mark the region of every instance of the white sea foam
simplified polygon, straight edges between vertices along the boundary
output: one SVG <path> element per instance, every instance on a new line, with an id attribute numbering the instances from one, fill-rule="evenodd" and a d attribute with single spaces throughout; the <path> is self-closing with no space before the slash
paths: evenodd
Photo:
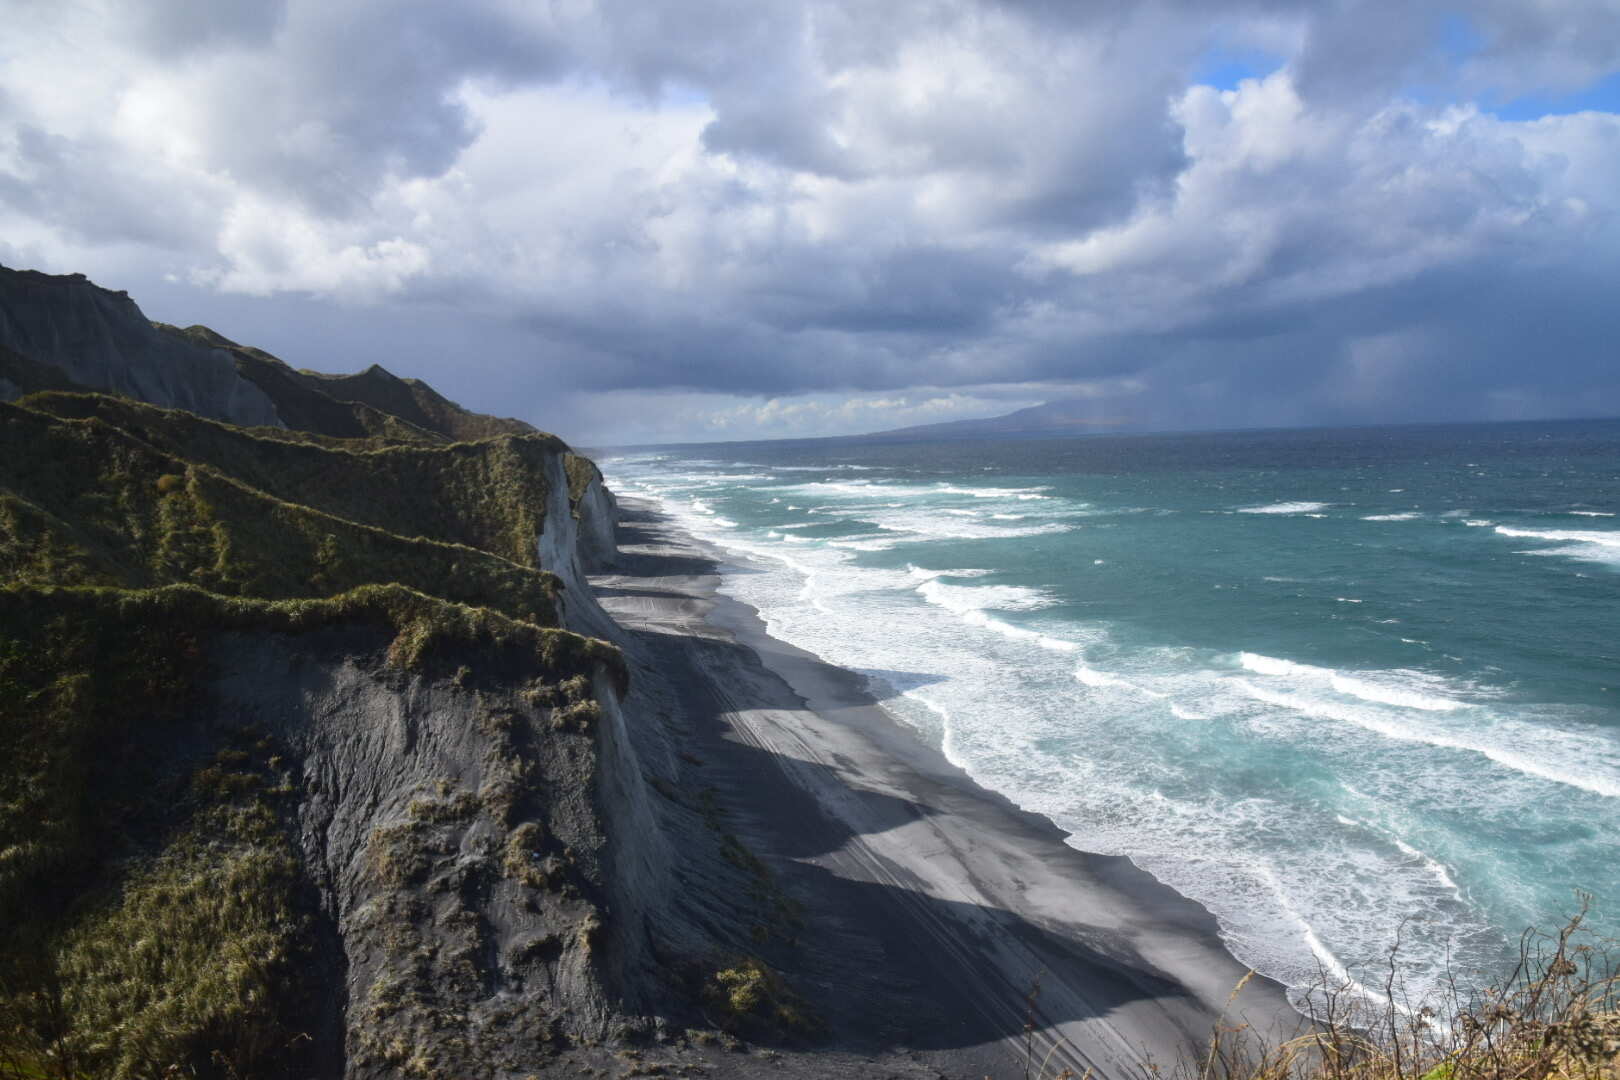
<path id="1" fill-rule="evenodd" d="M 930 569 L 907 563 L 906 572 L 913 581 L 920 582 L 928 581 L 942 577 L 965 578 L 972 578 L 988 576 L 996 572 L 990 569 L 974 568 L 963 568 L 940 570 Z"/>
<path id="2" fill-rule="evenodd" d="M 1596 544 L 1620 548 L 1620 531 L 1574 530 L 1537 530 L 1521 529 L 1498 525 L 1495 530 L 1498 534 L 1511 537 Z"/>
<path id="3" fill-rule="evenodd" d="M 1239 656 L 1241 666 L 1256 673 L 1270 675 L 1309 674 L 1331 675 L 1331 671 L 1309 665 L 1300 664 L 1283 659 L 1243 651 Z"/>
<path id="4" fill-rule="evenodd" d="M 1432 712 L 1448 712 L 1467 707 L 1464 703 L 1447 698 L 1427 695 L 1422 693 L 1365 679 L 1336 674 L 1329 680 L 1332 687 L 1340 692 L 1366 701 Z M 1398 674 L 1411 678 L 1417 676 L 1416 672 L 1402 672 Z"/>
<path id="5" fill-rule="evenodd" d="M 1484 740 L 1462 731 L 1437 727 L 1365 708 L 1272 689 L 1237 678 L 1232 684 L 1255 700 L 1303 714 L 1343 722 L 1396 741 L 1420 743 L 1439 748 L 1479 754 L 1501 766 L 1527 776 L 1581 789 L 1605 797 L 1620 798 L 1620 774 L 1611 767 L 1599 769 L 1584 767 L 1571 760 L 1548 761 L 1534 758 L 1524 751 Z M 1538 741 L 1545 751 L 1549 740 L 1521 727 L 1513 733 Z"/>
<path id="6" fill-rule="evenodd" d="M 1396 837 L 1391 837 L 1391 841 L 1405 854 L 1417 860 L 1432 874 L 1442 886 L 1454 892 L 1460 891 L 1457 884 L 1445 866 L 1422 851 L 1408 844 Z"/>
<path id="7" fill-rule="evenodd" d="M 1616 516 L 1616 512 L 1585 511 L 1583 510 L 1573 510 L 1568 512 L 1573 516 L 1594 517 L 1611 518 Z"/>
<path id="8" fill-rule="evenodd" d="M 1322 502 L 1304 501 L 1289 501 L 1258 506 L 1238 508 L 1237 512 L 1249 514 L 1284 515 L 1297 514 L 1305 514 L 1326 509 L 1328 504 Z"/>
<path id="9" fill-rule="evenodd" d="M 1081 663 L 1075 670 L 1074 675 L 1075 679 L 1084 685 L 1095 688 L 1114 688 L 1127 690 L 1153 698 L 1164 698 L 1165 694 L 1137 684 L 1114 674 L 1093 669 Z"/>
<path id="10" fill-rule="evenodd" d="M 977 610 L 1030 611 L 1052 606 L 1056 601 L 1050 594 L 1038 589 L 1010 585 L 956 586 L 931 578 L 918 586 L 916 591 L 929 602 L 957 613 Z"/>
<path id="11" fill-rule="evenodd" d="M 1361 520 L 1372 522 L 1399 522 L 1415 520 L 1423 516 L 1417 512 L 1403 512 L 1397 513 L 1364 516 Z"/>
<path id="12" fill-rule="evenodd" d="M 853 498 L 883 498 L 937 499 L 942 497 L 961 496 L 982 499 L 997 499 L 1023 501 L 1048 499 L 1046 487 L 1013 488 L 993 487 L 967 487 L 940 482 L 932 485 L 894 483 L 857 478 L 849 480 L 814 481 L 793 485 L 786 489 L 822 496 L 832 495 Z"/>
<path id="13" fill-rule="evenodd" d="M 833 542 L 808 537 L 726 529 L 686 503 L 694 493 L 728 510 L 735 503 L 663 477 L 649 485 L 677 493 L 662 503 L 690 531 L 726 549 L 753 572 L 725 576 L 722 590 L 758 608 L 772 634 L 857 671 L 909 673 L 885 703 L 979 781 L 1071 830 L 1085 849 L 1127 855 L 1168 884 L 1208 904 L 1242 961 L 1298 985 L 1310 980 L 1320 962 L 1372 983 L 1352 959 L 1376 955 L 1408 914 L 1425 919 L 1434 947 L 1412 945 L 1406 963 L 1439 963 L 1446 942 L 1489 938 L 1468 903 L 1445 888 L 1433 866 L 1393 844 L 1332 840 L 1335 803 L 1302 799 L 1288 782 L 1263 783 L 1270 768 L 1305 765 L 1304 773 L 1353 777 L 1374 804 L 1391 807 L 1444 798 L 1434 812 L 1509 825 L 1507 808 L 1549 800 L 1545 778 L 1494 761 L 1489 750 L 1511 752 L 1590 784 L 1620 783 L 1620 748 L 1576 727 L 1548 734 L 1472 684 L 1402 671 L 1339 671 L 1255 654 L 1235 678 L 1233 658 L 1204 649 L 1149 647 L 1095 621 L 1077 621 L 1041 594 L 1000 594 L 1013 612 L 1002 616 L 986 567 L 1013 565 L 1001 544 L 945 557 L 924 546 L 904 549 L 919 563 L 970 568 L 884 567 L 859 552 L 940 539 L 973 527 L 996 529 L 1072 522 L 1078 504 L 1054 492 L 1045 502 L 982 503 L 919 480 L 854 485 L 863 493 L 829 491 L 810 496 L 826 511 L 815 524 L 855 518 Z M 1444 739 L 1491 748 L 1462 754 Z M 1565 790 L 1562 800 L 1592 800 L 1591 791 Z M 1256 864 L 1269 866 L 1275 891 L 1255 874 Z M 944 510 L 983 506 L 977 518 Z M 1414 833 L 1408 846 L 1439 851 Z M 1078 572 L 1092 552 L 1066 564 Z M 1267 703 L 1254 688 L 1288 701 Z M 658 474 L 637 466 L 636 479 Z"/>
<path id="14" fill-rule="evenodd" d="M 1563 546 L 1531 550 L 1523 553 L 1529 554 L 1567 557 L 1585 561 L 1620 564 L 1620 531 L 1580 530 L 1538 530 L 1515 528 L 1498 525 L 1495 530 L 1497 534 L 1508 537 L 1558 543 Z"/>
<path id="15" fill-rule="evenodd" d="M 1077 681 L 1085 685 L 1096 688 L 1109 687 L 1124 687 L 1132 685 L 1127 681 L 1116 676 L 1089 668 L 1082 664 L 1076 668 L 1074 675 Z"/>
<path id="16" fill-rule="evenodd" d="M 970 625 L 982 627 L 1009 639 L 1029 643 L 1050 651 L 1064 653 L 1078 652 L 1081 647 L 1079 643 L 1047 635 L 1031 629 L 1014 625 L 988 615 L 982 611 L 973 610 L 961 613 L 961 618 Z"/>
<path id="17" fill-rule="evenodd" d="M 1466 707 L 1464 703 L 1424 690 L 1444 686 L 1443 681 L 1424 673 L 1406 669 L 1387 671 L 1361 672 L 1354 676 L 1345 675 L 1331 669 L 1243 651 L 1239 656 L 1240 665 L 1247 670 L 1264 675 L 1301 677 L 1327 682 L 1335 691 L 1364 701 L 1434 712 L 1447 712 Z"/>

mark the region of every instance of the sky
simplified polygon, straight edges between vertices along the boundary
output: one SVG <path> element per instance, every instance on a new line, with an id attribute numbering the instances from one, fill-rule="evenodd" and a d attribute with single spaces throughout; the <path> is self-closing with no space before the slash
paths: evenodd
<path id="1" fill-rule="evenodd" d="M 1046 400 L 1083 400 L 1098 418 L 1157 430 L 1620 415 L 1620 0 L 1134 0 L 343 0 L 0 0 L 0 264 L 88 276 L 132 295 L 152 319 L 206 326 L 303 367 L 344 372 L 379 363 L 478 410 L 519 417 L 585 446 L 842 434 L 1001 413 Z"/>

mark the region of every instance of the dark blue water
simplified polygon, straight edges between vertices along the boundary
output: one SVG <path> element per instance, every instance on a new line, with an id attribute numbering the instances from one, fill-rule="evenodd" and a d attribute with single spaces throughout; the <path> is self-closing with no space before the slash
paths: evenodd
<path id="1" fill-rule="evenodd" d="M 1126 855 L 1216 912 L 1235 953 L 1264 972 L 1302 986 L 1322 968 L 1351 979 L 1378 965 L 1404 922 L 1403 974 L 1419 993 L 1447 966 L 1463 978 L 1491 969 L 1522 928 L 1559 923 L 1590 890 L 1600 927 L 1620 927 L 1620 643 L 1620 421 L 886 445 L 764 443 L 693 447 L 609 457 L 603 464 L 616 488 L 655 497 L 682 522 L 732 555 L 726 590 L 761 610 L 775 634 L 868 675 L 893 711 L 982 781 L 1071 830 L 1076 847 Z"/>

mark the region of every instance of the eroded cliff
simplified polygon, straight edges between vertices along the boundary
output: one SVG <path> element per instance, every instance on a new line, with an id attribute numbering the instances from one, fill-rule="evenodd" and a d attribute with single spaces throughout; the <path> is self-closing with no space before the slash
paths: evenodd
<path id="1" fill-rule="evenodd" d="M 614 503 L 593 463 L 524 424 L 471 415 L 424 386 L 374 369 L 354 377 L 316 377 L 200 329 L 143 331 L 134 303 L 82 281 L 3 271 L 0 345 L 13 341 L 11 391 L 38 390 L 0 407 L 0 918 L 13 930 L 0 950 L 0 1058 L 30 1074 L 57 1076 L 237 1075 L 242 1076 L 525 1076 L 568 1049 L 693 1019 L 709 978 L 745 935 L 715 916 L 756 877 L 710 822 L 656 794 L 676 750 L 629 689 L 629 674 L 583 573 L 614 562 Z M 256 364 L 286 384 L 268 395 L 236 371 Z M 119 394 L 63 392 L 79 385 Z"/>

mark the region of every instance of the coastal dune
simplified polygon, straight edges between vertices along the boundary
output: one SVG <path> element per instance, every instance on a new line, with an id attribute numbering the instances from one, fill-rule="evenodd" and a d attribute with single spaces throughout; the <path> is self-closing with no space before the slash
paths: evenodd
<path id="1" fill-rule="evenodd" d="M 861 677 L 770 637 L 755 611 L 718 593 L 717 557 L 641 500 L 621 500 L 617 572 L 592 576 L 599 603 L 622 628 L 619 638 L 639 683 L 680 715 L 689 769 L 726 794 L 728 819 L 744 843 L 761 854 L 811 923 L 782 969 L 846 1044 L 880 1053 L 900 1048 L 949 1076 L 1011 1075 L 1031 1061 L 1048 1075 L 1135 1076 L 1148 1061 L 1167 1067 L 1196 1058 L 1218 1023 L 1273 1045 L 1297 1033 L 1302 1022 L 1277 983 L 1250 975 L 1222 946 L 1213 916 L 1123 859 L 1078 851 L 1053 824 L 982 788 L 889 715 Z"/>

